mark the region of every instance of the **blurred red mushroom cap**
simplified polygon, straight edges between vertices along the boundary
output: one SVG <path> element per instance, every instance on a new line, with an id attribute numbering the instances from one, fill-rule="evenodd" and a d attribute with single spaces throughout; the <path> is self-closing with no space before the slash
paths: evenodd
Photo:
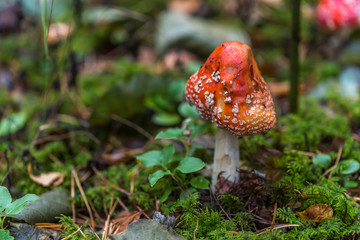
<path id="1" fill-rule="evenodd" d="M 190 104 L 195 105 L 202 117 L 213 122 L 220 127 L 228 130 L 237 136 L 252 135 L 263 132 L 266 132 L 275 126 L 276 120 L 273 101 L 266 83 L 262 77 L 254 58 L 251 48 L 247 45 L 243 43 L 235 41 L 230 41 L 222 44 L 215 49 L 208 58 L 203 66 L 194 74 L 189 79 L 186 86 L 186 99 Z"/>
<path id="2" fill-rule="evenodd" d="M 331 30 L 341 29 L 342 28 L 352 26 L 356 26 L 359 24 L 360 12 L 360 0 L 320 0 L 317 5 L 316 12 L 317 20 L 320 26 L 326 29 Z"/>

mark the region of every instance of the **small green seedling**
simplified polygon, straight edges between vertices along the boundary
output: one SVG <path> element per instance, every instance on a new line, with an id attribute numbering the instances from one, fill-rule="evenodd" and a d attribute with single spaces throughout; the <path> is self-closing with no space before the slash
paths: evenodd
<path id="1" fill-rule="evenodd" d="M 179 179 L 179 173 L 183 174 L 187 174 L 199 171 L 206 165 L 201 159 L 194 157 L 188 157 L 186 152 L 185 156 L 182 154 L 176 154 L 174 145 L 170 144 L 161 150 L 153 150 L 139 156 L 137 158 L 146 168 L 151 167 L 156 167 L 161 168 L 153 173 L 149 175 L 149 181 L 151 188 L 162 178 L 166 176 L 171 176 L 174 181 L 178 183 L 182 182 L 180 177 Z M 170 128 L 166 130 L 161 132 L 157 135 L 155 139 L 174 139 L 182 141 L 186 147 L 184 139 L 184 129 L 180 128 Z M 190 184 L 194 187 L 202 189 L 208 188 L 209 181 L 205 178 L 201 176 L 197 176 L 190 180 Z M 168 189 L 167 196 L 171 193 L 171 189 Z"/>
<path id="2" fill-rule="evenodd" d="M 336 174 L 345 177 L 346 175 L 350 175 L 355 173 L 356 172 L 360 169 L 360 163 L 354 159 L 346 159 L 348 160 L 343 160 L 334 166 L 332 171 Z M 316 154 L 318 155 L 314 156 L 312 160 L 314 164 L 322 168 L 327 169 L 328 169 L 331 164 L 331 156 L 327 154 Z M 349 188 L 354 188 L 358 187 L 358 183 L 355 181 L 347 179 L 345 179 L 344 182 L 344 187 Z"/>
<path id="3" fill-rule="evenodd" d="M 19 213 L 23 210 L 24 210 L 27 205 L 36 200 L 40 197 L 34 194 L 27 194 L 21 198 L 16 200 L 12 202 L 12 199 L 10 193 L 6 187 L 0 186 L 0 239 L 14 239 L 9 235 L 9 231 L 5 230 L 4 227 L 4 223 L 6 218 L 10 215 L 14 215 Z"/>

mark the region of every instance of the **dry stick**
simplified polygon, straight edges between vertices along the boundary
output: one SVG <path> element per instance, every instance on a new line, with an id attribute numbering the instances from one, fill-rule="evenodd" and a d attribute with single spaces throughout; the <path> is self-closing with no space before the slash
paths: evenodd
<path id="1" fill-rule="evenodd" d="M 71 237 L 81 230 L 79 227 L 78 229 L 68 236 L 64 238 L 63 238 L 60 240 L 65 240 Z"/>
<path id="2" fill-rule="evenodd" d="M 197 217 L 196 227 L 194 231 L 193 238 L 195 240 L 196 240 L 196 231 L 198 230 L 199 220 Z"/>
<path id="3" fill-rule="evenodd" d="M 108 234 L 110 224 L 110 220 L 111 216 L 113 213 L 117 205 L 117 203 L 116 201 L 114 205 L 112 205 L 113 203 L 112 204 L 113 200 L 113 197 L 111 197 L 110 210 L 106 220 L 103 232 L 103 236 L 102 239 L 105 240 Z"/>
<path id="4" fill-rule="evenodd" d="M 275 221 L 277 213 L 277 203 L 275 203 L 274 209 L 274 213 L 271 225 L 270 229 L 270 233 L 271 232 L 274 226 Z"/>
<path id="5" fill-rule="evenodd" d="M 85 237 L 86 240 L 86 235 L 84 233 L 81 229 L 80 227 L 79 229 L 80 233 Z"/>
<path id="6" fill-rule="evenodd" d="M 337 156 L 336 161 L 333 167 L 335 169 L 338 165 L 342 154 L 343 148 L 343 146 L 340 146 L 338 151 L 338 155 Z M 330 179 L 332 176 L 334 172 L 335 171 L 331 171 L 328 177 Z"/>
<path id="7" fill-rule="evenodd" d="M 300 227 L 303 225 L 297 224 L 281 224 L 274 226 L 273 229 L 280 229 L 290 227 Z M 254 233 L 258 236 L 262 235 L 264 233 L 269 229 L 271 228 L 269 227 L 262 229 L 255 232 Z"/>
<path id="8" fill-rule="evenodd" d="M 182 187 L 181 183 L 177 180 L 173 174 L 170 174 L 170 175 L 175 182 L 179 187 L 183 194 L 185 198 L 188 198 L 190 196 L 188 192 Z"/>
<path id="9" fill-rule="evenodd" d="M 105 222 L 105 220 L 101 218 L 101 217 L 95 208 L 92 202 L 89 200 L 89 204 L 96 218 L 99 219 L 100 222 L 104 224 Z"/>
<path id="10" fill-rule="evenodd" d="M 329 179 L 332 175 L 332 172 L 337 166 L 340 160 L 342 154 L 343 146 L 340 146 L 338 152 L 338 153 L 334 166 L 333 166 L 325 171 L 322 175 L 322 177 L 327 176 L 325 175 L 329 174 L 329 178 L 328 176 Z"/>
<path id="11" fill-rule="evenodd" d="M 57 140 L 61 140 L 65 139 L 70 138 L 70 134 L 69 133 L 65 133 L 63 134 L 55 135 L 51 135 L 40 138 L 36 138 L 39 136 L 37 135 L 30 145 L 30 148 L 36 145 L 40 144 L 44 144 L 44 143 L 53 141 Z M 97 144 L 100 145 L 100 141 L 92 134 L 90 132 L 84 131 L 80 131 L 74 131 L 70 132 L 73 134 L 80 135 L 86 135 L 91 139 Z M 39 132 L 40 134 L 40 131 Z"/>
<path id="12" fill-rule="evenodd" d="M 118 231 L 121 229 L 121 225 L 118 225 L 115 229 L 114 231 L 113 229 L 113 234 L 119 234 L 122 233 Z"/>
<path id="13" fill-rule="evenodd" d="M 223 208 L 219 202 L 217 198 L 212 190 L 210 190 L 210 191 L 213 196 L 213 197 L 215 200 L 217 204 L 220 208 L 222 211 L 231 222 L 232 220 L 232 219 Z"/>
<path id="14" fill-rule="evenodd" d="M 316 153 L 306 152 L 305 151 L 291 150 L 292 153 L 299 153 L 308 157 L 312 157 L 316 156 Z"/>
<path id="15" fill-rule="evenodd" d="M 137 208 L 148 220 L 151 220 L 151 218 L 146 214 L 144 210 L 142 210 L 138 205 Z"/>
<path id="16" fill-rule="evenodd" d="M 120 117 L 116 115 L 111 115 L 112 119 L 119 122 L 132 128 L 138 132 L 143 135 L 151 141 L 153 140 L 153 136 L 148 132 L 144 129 L 130 121 L 126 119 Z"/>
<path id="17" fill-rule="evenodd" d="M 125 205 L 121 200 L 121 199 L 116 198 L 118 199 L 116 200 L 124 210 L 128 212 L 129 211 L 127 207 Z"/>
<path id="18" fill-rule="evenodd" d="M 95 224 L 91 209 L 89 205 L 88 201 L 85 194 L 78 177 L 76 171 L 74 170 L 72 170 L 72 174 L 74 177 L 75 181 L 82 196 L 87 209 L 90 217 L 90 226 L 94 232 L 94 230 Z"/>
<path id="19" fill-rule="evenodd" d="M 15 160 L 15 161 L 10 167 L 10 162 L 7 155 L 7 150 L 5 150 L 4 154 L 4 158 L 6 161 L 7 165 L 7 169 L 5 174 L 1 182 L 0 181 L 0 186 L 2 186 L 4 182 L 7 178 L 10 173 L 15 166 L 17 162 L 17 160 Z M 10 190 L 11 184 L 11 182 L 9 177 L 8 182 L 8 186 Z"/>
<path id="20" fill-rule="evenodd" d="M 158 200 L 156 196 L 155 197 L 155 210 L 158 211 L 159 211 Z"/>
<path id="21" fill-rule="evenodd" d="M 98 175 L 108 186 L 125 194 L 128 196 L 130 196 L 130 193 L 123 189 L 109 182 L 94 166 L 91 166 L 96 175 Z"/>

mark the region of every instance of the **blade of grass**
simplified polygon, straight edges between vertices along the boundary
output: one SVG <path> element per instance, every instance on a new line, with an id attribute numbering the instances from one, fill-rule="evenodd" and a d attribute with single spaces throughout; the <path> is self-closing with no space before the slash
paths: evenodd
<path id="1" fill-rule="evenodd" d="M 290 113 L 298 113 L 298 108 L 299 76 L 299 52 L 298 47 L 300 40 L 300 10 L 301 0 L 294 0 L 290 2 L 291 6 L 291 13 L 292 17 L 291 26 L 291 42 L 290 65 Z"/>
<path id="2" fill-rule="evenodd" d="M 52 0 L 49 19 L 46 18 L 47 8 L 47 0 L 39 0 L 40 6 L 41 20 L 43 31 L 43 36 L 45 55 L 47 60 L 49 59 L 48 42 L 47 44 L 48 35 L 51 19 L 53 8 L 54 0 Z"/>

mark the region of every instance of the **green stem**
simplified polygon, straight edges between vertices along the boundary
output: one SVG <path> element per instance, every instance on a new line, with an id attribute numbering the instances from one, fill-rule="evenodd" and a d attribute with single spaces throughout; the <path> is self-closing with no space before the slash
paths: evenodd
<path id="1" fill-rule="evenodd" d="M 188 198 L 189 196 L 188 192 L 185 190 L 179 180 L 171 173 L 170 175 L 175 182 L 179 187 L 183 194 L 185 198 Z"/>
<path id="2" fill-rule="evenodd" d="M 1 216 L 0 219 L 0 229 L 4 229 L 4 226 L 3 228 L 4 224 L 4 223 L 6 216 Z"/>
<path id="3" fill-rule="evenodd" d="M 298 104 L 299 82 L 299 52 L 298 47 L 300 40 L 300 10 L 301 0 L 292 0 L 290 4 L 291 4 L 292 21 L 291 24 L 291 42 L 290 65 L 290 113 L 298 113 Z"/>

